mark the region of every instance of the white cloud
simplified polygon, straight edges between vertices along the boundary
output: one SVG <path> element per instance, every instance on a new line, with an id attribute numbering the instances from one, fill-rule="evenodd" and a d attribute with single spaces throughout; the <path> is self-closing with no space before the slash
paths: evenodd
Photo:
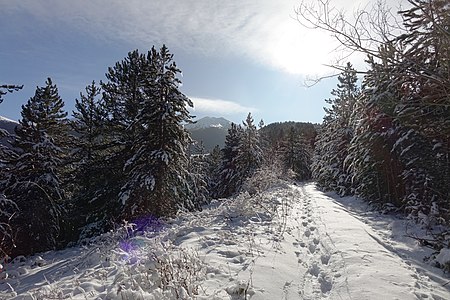
<path id="1" fill-rule="evenodd" d="M 328 70 L 324 65 L 333 60 L 332 52 L 336 45 L 335 41 L 326 34 L 315 31 L 308 31 L 291 17 L 295 15 L 294 8 L 299 5 L 299 0 L 170 0 L 95 0 L 62 1 L 58 0 L 23 0 L 2 2 L 2 9 L 6 12 L 27 11 L 42 21 L 55 25 L 54 22 L 63 22 L 97 38 L 110 40 L 119 39 L 133 43 L 140 47 L 149 47 L 154 44 L 166 43 L 171 48 L 183 49 L 191 53 L 197 53 L 210 56 L 243 56 L 256 62 L 291 73 L 302 74 L 322 74 Z M 348 5 L 355 6 L 354 1 L 346 0 L 338 2 L 336 6 Z"/>
<path id="2" fill-rule="evenodd" d="M 241 113 L 245 114 L 249 112 L 255 112 L 258 110 L 252 107 L 247 107 L 232 101 L 225 100 L 219 99 L 210 99 L 194 97 L 188 97 L 193 101 L 194 105 L 193 112 L 200 112 L 205 114 L 218 115 L 228 115 L 241 114 Z"/>

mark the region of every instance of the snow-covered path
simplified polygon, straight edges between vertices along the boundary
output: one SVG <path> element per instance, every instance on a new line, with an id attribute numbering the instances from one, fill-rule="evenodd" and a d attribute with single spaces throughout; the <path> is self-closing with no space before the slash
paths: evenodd
<path id="1" fill-rule="evenodd" d="M 427 299 L 450 299 L 450 291 L 442 286 L 445 282 L 445 278 L 440 278 L 442 271 L 437 271 L 437 275 L 429 274 L 438 282 L 432 282 L 421 265 L 416 265 L 414 260 L 400 254 L 386 237 L 386 232 L 376 232 L 369 224 L 369 219 L 357 215 L 335 199 L 318 191 L 312 183 L 300 186 L 290 186 L 290 191 L 276 191 L 271 199 L 280 202 L 278 216 L 271 225 L 275 230 L 264 231 L 263 227 L 259 226 L 250 230 L 254 242 L 253 247 L 260 251 L 251 261 L 248 268 L 237 268 L 231 277 L 233 283 L 236 278 L 242 288 L 249 287 L 251 299 Z M 373 221 L 375 225 L 380 225 L 380 221 L 391 224 L 386 217 L 379 216 L 378 220 Z M 236 253 L 245 252 L 235 245 L 228 251 Z M 225 284 L 221 280 L 219 285 L 213 287 L 217 291 Z M 402 248 L 408 245 L 397 245 Z"/>
<path id="2" fill-rule="evenodd" d="M 388 225 L 383 231 L 378 232 L 369 224 L 380 225 L 380 220 L 387 225 L 396 221 L 389 222 L 389 218 L 380 216 L 370 219 L 356 214 L 337 200 L 324 195 L 316 190 L 311 184 L 299 188 L 303 205 L 300 211 L 300 218 L 306 217 L 313 223 L 316 230 L 310 230 L 313 243 L 309 242 L 309 246 L 316 244 L 317 239 L 320 246 L 306 251 L 315 257 L 312 261 L 313 269 L 317 265 L 319 282 L 326 282 L 321 289 L 322 295 L 329 293 L 330 299 L 449 299 L 450 292 L 440 287 L 446 280 L 434 278 L 440 282 L 432 282 L 421 265 L 415 265 L 415 261 L 396 250 L 396 246 L 401 247 L 406 245 L 395 245 L 391 230 Z M 322 278 L 329 278 L 326 280 L 319 280 Z"/>
<path id="3" fill-rule="evenodd" d="M 234 200 L 216 201 L 201 212 L 183 215 L 153 232 L 142 235 L 117 234 L 105 237 L 90 246 L 48 253 L 22 261 L 18 260 L 5 266 L 6 272 L 0 273 L 0 299 L 45 299 L 51 297 L 78 299 L 259 299 L 450 299 L 449 280 L 440 270 L 426 266 L 421 259 L 428 251 L 416 245 L 413 239 L 405 238 L 405 221 L 365 210 L 365 204 L 354 198 L 339 198 L 319 192 L 311 182 L 299 186 L 284 184 L 255 196 L 243 195 Z"/>

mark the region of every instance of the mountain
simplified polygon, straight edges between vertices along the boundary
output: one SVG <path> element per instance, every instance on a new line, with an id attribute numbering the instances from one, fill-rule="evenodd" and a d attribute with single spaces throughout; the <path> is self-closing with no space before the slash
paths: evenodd
<path id="1" fill-rule="evenodd" d="M 196 120 L 194 124 L 189 124 L 184 127 L 189 130 L 195 130 L 209 128 L 215 128 L 224 129 L 225 131 L 231 127 L 231 121 L 228 120 L 222 117 L 203 117 L 202 119 Z"/>
<path id="2" fill-rule="evenodd" d="M 186 128 L 191 134 L 192 139 L 197 142 L 197 145 L 203 143 L 204 152 L 208 153 L 217 145 L 221 148 L 223 148 L 228 129 L 231 127 L 231 121 L 221 117 L 220 118 L 214 117 L 205 117 L 198 120 L 193 124 L 186 125 Z M 198 146 L 194 146 L 193 146 L 191 150 L 193 154 L 199 152 Z"/>
<path id="3" fill-rule="evenodd" d="M 0 116 L 0 145 L 4 145 L 9 147 L 9 143 L 8 142 L 9 138 L 5 137 L 1 137 L 4 136 L 1 131 L 6 131 L 7 133 L 14 134 L 14 130 L 19 124 L 18 122 L 8 119 L 4 117 Z M 5 135 L 7 135 L 6 132 Z"/>
<path id="4" fill-rule="evenodd" d="M 10 133 L 14 133 L 14 128 L 20 124 L 17 122 L 4 117 L 0 116 L 0 129 L 3 129 Z"/>

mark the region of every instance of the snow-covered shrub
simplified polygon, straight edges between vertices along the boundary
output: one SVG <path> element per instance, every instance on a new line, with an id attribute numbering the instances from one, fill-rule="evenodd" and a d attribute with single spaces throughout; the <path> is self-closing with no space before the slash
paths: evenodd
<path id="1" fill-rule="evenodd" d="M 435 260 L 437 265 L 443 269 L 445 273 L 450 273 L 450 249 L 448 248 L 444 248 L 442 249 L 441 249 Z"/>
<path id="2" fill-rule="evenodd" d="M 201 261 L 197 252 L 191 249 L 180 248 L 178 249 L 174 249 L 173 245 L 164 244 L 168 247 L 168 251 L 163 255 L 156 255 L 156 253 L 152 253 L 154 260 L 156 263 L 156 271 L 159 277 L 159 282 L 161 290 L 170 290 L 172 294 L 176 296 L 176 299 L 185 299 L 199 294 L 200 283 L 206 274 L 203 262 Z"/>
<path id="3" fill-rule="evenodd" d="M 8 253 L 9 254 L 12 247 L 14 247 L 14 231 L 10 224 L 10 220 L 13 215 L 13 212 L 17 210 L 16 204 L 12 201 L 6 198 L 4 194 L 0 193 L 0 261 L 8 257 Z"/>
<path id="4" fill-rule="evenodd" d="M 267 164 L 260 168 L 254 173 L 252 177 L 246 179 L 242 187 L 241 191 L 249 193 L 251 195 L 258 194 L 271 188 L 282 184 L 282 179 L 286 174 L 283 173 L 283 169 L 280 162 L 277 161 L 269 165 Z"/>

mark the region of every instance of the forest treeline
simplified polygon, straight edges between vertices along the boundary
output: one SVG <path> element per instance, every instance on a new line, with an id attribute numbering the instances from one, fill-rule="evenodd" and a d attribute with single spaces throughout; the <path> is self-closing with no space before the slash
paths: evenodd
<path id="1" fill-rule="evenodd" d="M 304 179 L 308 178 L 315 128 L 310 124 L 280 124 L 283 132 L 270 140 L 271 126 L 262 131 L 263 122 L 257 128 L 250 113 L 241 125 L 233 124 L 228 131 L 224 149 L 215 148 L 211 153 L 189 154 L 192 139 L 184 126 L 193 121 L 188 109 L 194 103 L 180 91 L 179 71 L 167 47 L 158 50 L 154 48 L 143 54 L 136 50 L 107 70 L 105 82 L 89 84 L 76 100 L 75 111 L 69 116 L 55 84 L 49 78 L 22 107 L 20 123 L 13 134 L 1 133 L 10 145 L 0 145 L 0 257 L 32 254 L 37 252 L 64 247 L 109 230 L 125 221 L 150 222 L 156 218 L 173 216 L 180 210 L 197 210 L 214 198 L 232 197 L 240 192 L 248 179 L 258 170 L 268 164 L 277 165 L 280 171 Z M 2 95 L 17 89 L 9 85 Z"/>
<path id="2" fill-rule="evenodd" d="M 329 106 L 318 136 L 312 168 L 313 175 L 319 185 L 325 189 L 337 191 L 341 195 L 357 195 L 385 211 L 400 211 L 426 226 L 434 238 L 421 241 L 435 248 L 450 247 L 449 233 L 450 215 L 450 7 L 445 0 L 419 1 L 412 0 L 410 9 L 398 12 L 403 21 L 404 31 L 396 36 L 385 35 L 386 39 L 374 50 L 364 48 L 352 31 L 341 31 L 341 40 L 354 49 L 367 54 L 368 70 L 363 77 L 359 88 L 357 73 L 350 63 L 346 65 L 338 79 L 338 87 L 331 92 L 334 98 L 327 100 Z"/>

